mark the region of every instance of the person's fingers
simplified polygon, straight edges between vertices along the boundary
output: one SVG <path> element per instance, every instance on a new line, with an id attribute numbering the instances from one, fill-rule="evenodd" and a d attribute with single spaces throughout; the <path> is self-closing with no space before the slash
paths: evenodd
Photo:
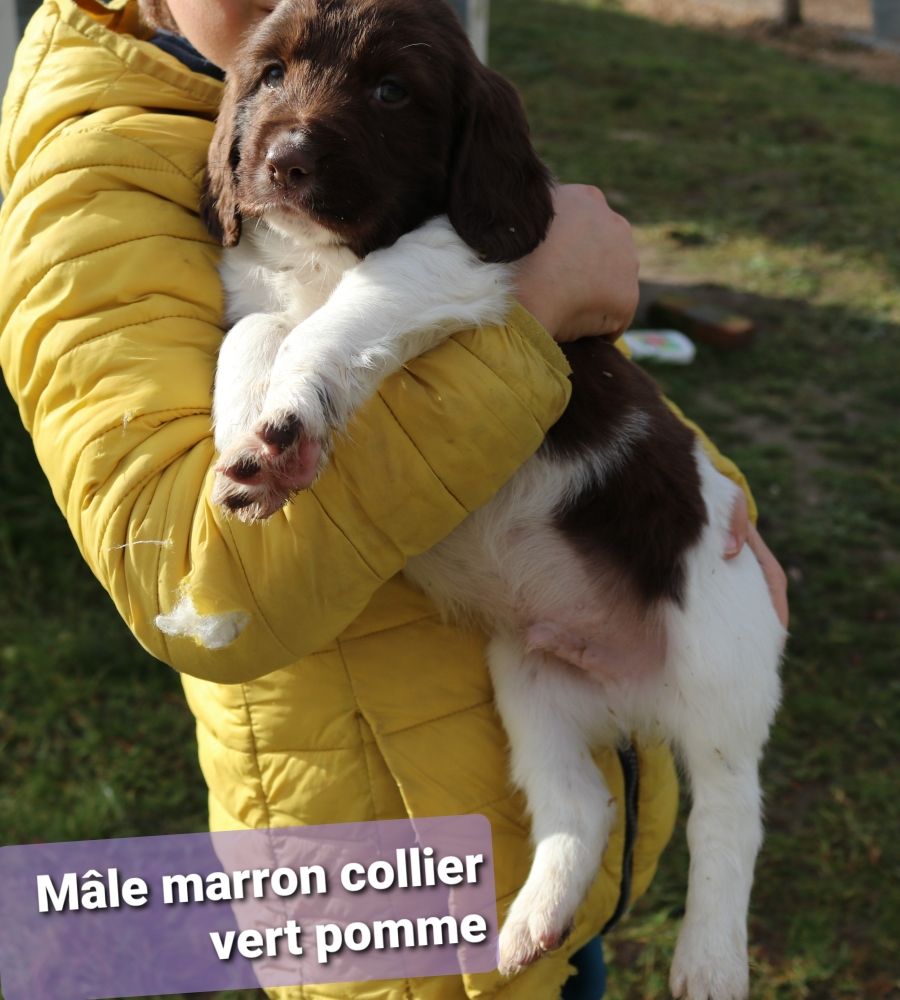
<path id="1" fill-rule="evenodd" d="M 596 332 L 609 338 L 616 339 L 631 325 L 639 304 L 640 289 L 639 284 L 639 260 L 632 228 L 628 220 L 618 213 L 610 211 L 608 224 L 610 233 L 615 235 L 616 245 L 621 248 L 618 264 L 617 280 L 609 292 L 608 311 L 603 315 L 600 327 Z"/>
<path id="2" fill-rule="evenodd" d="M 729 528 L 729 534 L 723 555 L 725 559 L 731 559 L 737 556 L 747 542 L 749 530 L 751 526 L 746 496 L 742 490 L 738 490 L 732 510 Z"/>
<path id="3" fill-rule="evenodd" d="M 757 559 L 763 571 L 777 616 L 783 627 L 787 628 L 789 623 L 788 582 L 787 575 L 774 555 L 768 547 L 755 527 L 750 524 L 747 539 L 747 543 Z"/>
<path id="4" fill-rule="evenodd" d="M 639 292 L 638 278 L 639 262 L 633 232 L 627 220 L 611 209 L 601 190 L 585 185 L 563 185 L 554 190 L 555 216 L 544 241 L 518 264 L 516 291 L 519 300 L 558 342 L 599 335 L 615 339 L 630 325 L 638 304 Z"/>
<path id="5" fill-rule="evenodd" d="M 783 569 L 749 518 L 748 506 L 745 494 L 741 490 L 736 495 L 729 526 L 729 534 L 723 555 L 725 559 L 732 559 L 741 552 L 745 544 L 749 545 L 761 567 L 767 584 L 775 611 L 783 627 L 787 628 L 789 617 L 789 607 L 787 593 L 788 579 Z"/>

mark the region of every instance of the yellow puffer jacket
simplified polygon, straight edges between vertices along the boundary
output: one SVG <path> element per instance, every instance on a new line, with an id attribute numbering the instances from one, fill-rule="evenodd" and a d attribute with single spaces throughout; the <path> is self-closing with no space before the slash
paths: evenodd
<path id="1" fill-rule="evenodd" d="M 568 400 L 567 366 L 556 345 L 519 307 L 503 326 L 459 335 L 387 381 L 341 443 L 320 482 L 262 528 L 225 520 L 209 502 L 211 465 L 210 400 L 216 353 L 222 337 L 218 251 L 197 216 L 199 186 L 221 87 L 143 40 L 132 0 L 47 0 L 26 31 L 3 107 L 0 175 L 6 198 L 0 218 L 0 362 L 55 496 L 88 563 L 145 649 L 183 673 L 186 695 L 196 718 L 201 763 L 210 791 L 210 821 L 214 829 L 321 823 L 480 812 L 492 821 L 500 911 L 520 886 L 529 864 L 528 824 L 521 799 L 507 785 L 503 737 L 483 660 L 483 637 L 442 624 L 423 595 L 398 576 L 406 558 L 431 546 L 489 497 L 535 449 Z M 602 926 L 617 906 L 623 878 L 623 818 L 619 819 L 598 879 L 567 945 L 509 983 L 491 975 L 280 991 L 291 1000 L 348 997 L 368 1000 L 554 997 L 570 971 L 566 958 Z M 668 751 L 654 746 L 640 750 L 639 831 L 633 858 L 632 896 L 644 890 L 672 828 L 677 788 Z M 251 622 L 231 646 L 214 652 L 158 632 L 153 619 L 172 608 L 185 581 L 200 612 L 247 611 Z M 624 773 L 615 753 L 597 756 L 611 788 L 622 802 Z"/>

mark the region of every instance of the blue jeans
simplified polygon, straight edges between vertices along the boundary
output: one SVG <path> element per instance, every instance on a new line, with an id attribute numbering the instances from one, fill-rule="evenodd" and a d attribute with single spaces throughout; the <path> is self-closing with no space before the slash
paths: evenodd
<path id="1" fill-rule="evenodd" d="M 602 946 L 602 938 L 598 935 L 572 956 L 571 960 L 577 971 L 563 986 L 561 1000 L 599 1000 L 605 995 L 606 971 Z"/>

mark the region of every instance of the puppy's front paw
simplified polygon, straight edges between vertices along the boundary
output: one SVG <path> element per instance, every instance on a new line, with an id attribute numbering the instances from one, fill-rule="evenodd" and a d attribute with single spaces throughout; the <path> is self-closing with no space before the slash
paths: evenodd
<path id="1" fill-rule="evenodd" d="M 223 453 L 217 466 L 212 499 L 228 513 L 247 523 L 265 520 L 282 508 L 295 493 L 312 485 L 320 469 L 324 454 L 322 444 L 301 435 L 298 431 L 288 434 L 283 427 L 263 427 L 260 432 L 249 435 Z"/>
<path id="2" fill-rule="evenodd" d="M 749 993 L 749 974 L 746 948 L 742 942 L 728 940 L 717 927 L 713 933 L 704 934 L 700 929 L 684 925 L 680 932 L 670 972 L 670 992 L 680 1000 L 746 1000 Z"/>
<path id="3" fill-rule="evenodd" d="M 324 356 L 317 359 L 318 365 L 315 369 L 290 370 L 272 380 L 254 431 L 274 453 L 286 452 L 301 438 L 318 441 L 326 451 L 335 431 L 343 427 L 353 408 L 352 389 L 354 382 L 349 371 L 341 368 L 337 362 Z"/>

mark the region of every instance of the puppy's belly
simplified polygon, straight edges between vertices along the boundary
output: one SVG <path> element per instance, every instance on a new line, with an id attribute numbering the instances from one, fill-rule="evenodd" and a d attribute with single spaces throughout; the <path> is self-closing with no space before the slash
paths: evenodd
<path id="1" fill-rule="evenodd" d="M 572 467 L 536 454 L 488 504 L 473 513 L 445 540 L 407 563 L 406 575 L 425 590 L 448 617 L 476 622 L 491 632 L 502 631 L 520 636 L 524 648 L 582 668 L 599 681 L 647 680 L 660 674 L 666 660 L 665 617 L 641 606 L 623 572 L 594 558 L 586 560 L 554 523 L 553 511 L 574 486 Z"/>

